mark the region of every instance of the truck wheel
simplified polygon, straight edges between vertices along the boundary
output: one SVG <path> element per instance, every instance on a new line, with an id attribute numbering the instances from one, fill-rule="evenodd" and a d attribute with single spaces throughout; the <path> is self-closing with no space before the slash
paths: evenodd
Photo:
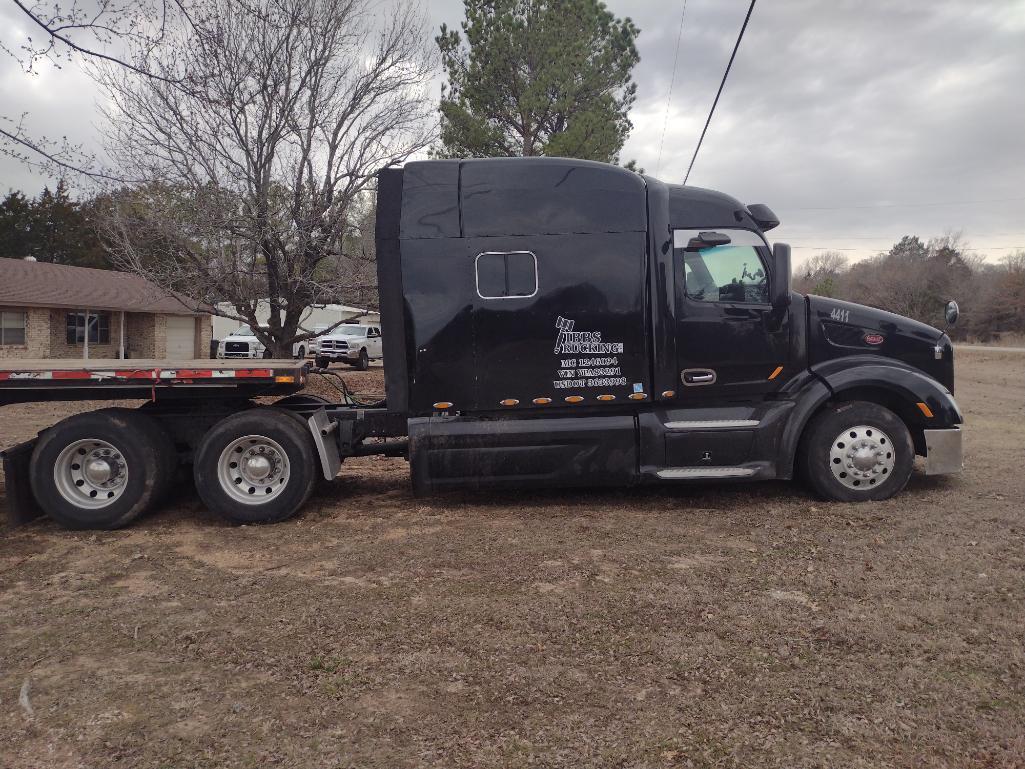
<path id="1" fill-rule="evenodd" d="M 323 357 L 317 357 L 315 360 L 315 364 L 317 368 L 327 369 L 330 364 L 330 359 Z"/>
<path id="2" fill-rule="evenodd" d="M 316 482 L 319 463 L 311 435 L 296 415 L 271 407 L 261 407 L 232 415 L 222 420 L 209 430 L 200 443 L 194 460 L 194 477 L 198 493 L 208 507 L 233 523 L 266 523 L 282 521 L 294 515 L 309 498 Z"/>
<path id="3" fill-rule="evenodd" d="M 355 368 L 360 371 L 366 371 L 369 367 L 369 358 L 366 348 L 361 348 L 358 359 L 355 364 Z"/>
<path id="4" fill-rule="evenodd" d="M 72 416 L 42 433 L 35 447 L 30 464 L 30 482 L 36 499 L 44 510 L 61 525 L 76 529 L 112 529 L 125 526 L 152 506 L 169 487 L 177 460 L 171 440 L 161 426 L 148 415 L 126 409 L 106 409 Z"/>
<path id="5" fill-rule="evenodd" d="M 904 488 L 911 475 L 915 453 L 910 433 L 901 419 L 885 407 L 869 402 L 852 401 L 828 408 L 816 416 L 806 428 L 798 456 L 798 470 L 816 492 L 826 499 L 851 502 L 884 500 L 893 496 Z"/>
<path id="6" fill-rule="evenodd" d="M 297 352 L 296 359 L 301 360 L 305 359 L 306 355 L 306 350 L 304 346 L 300 346 Z"/>
<path id="7" fill-rule="evenodd" d="M 273 357 L 272 353 L 269 348 L 265 348 L 263 351 L 262 356 L 263 359 L 270 359 Z"/>

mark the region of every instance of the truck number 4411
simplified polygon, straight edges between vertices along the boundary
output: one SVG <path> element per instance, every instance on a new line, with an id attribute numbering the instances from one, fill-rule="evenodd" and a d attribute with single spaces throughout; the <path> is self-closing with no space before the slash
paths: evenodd
<path id="1" fill-rule="evenodd" d="M 849 310 L 844 309 L 834 308 L 831 312 L 831 316 L 832 320 L 844 323 L 849 323 Z"/>

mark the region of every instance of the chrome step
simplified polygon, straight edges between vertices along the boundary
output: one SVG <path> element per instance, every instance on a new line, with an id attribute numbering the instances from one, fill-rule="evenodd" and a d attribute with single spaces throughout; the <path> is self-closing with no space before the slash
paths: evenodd
<path id="1" fill-rule="evenodd" d="M 659 470 L 657 474 L 660 478 L 667 479 L 714 479 L 738 477 L 748 477 L 755 474 L 755 469 L 743 467 L 676 467 Z"/>
<path id="2" fill-rule="evenodd" d="M 703 420 L 677 421 L 669 422 L 664 425 L 667 429 L 729 429 L 751 427 L 755 427 L 760 423 L 759 420 L 749 419 L 740 419 L 736 420 Z"/>

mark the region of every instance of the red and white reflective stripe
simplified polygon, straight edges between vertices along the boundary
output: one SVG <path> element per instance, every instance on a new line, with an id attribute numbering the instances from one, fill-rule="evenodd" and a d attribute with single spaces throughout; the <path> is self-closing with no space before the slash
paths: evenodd
<path id="1" fill-rule="evenodd" d="M 26 371 L 0 371 L 0 381 L 23 380 L 84 380 L 99 381 L 117 379 L 154 381 L 169 380 L 254 378 L 271 378 L 275 376 L 273 369 L 241 369 L 237 370 L 223 369 L 134 369 L 130 370 L 112 370 L 96 371 L 74 370 Z"/>

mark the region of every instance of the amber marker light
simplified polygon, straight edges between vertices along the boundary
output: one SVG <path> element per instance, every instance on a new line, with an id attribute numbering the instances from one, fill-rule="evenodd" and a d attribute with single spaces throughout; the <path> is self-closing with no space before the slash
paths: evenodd
<path id="1" fill-rule="evenodd" d="M 597 400 L 606 402 L 615 400 L 616 395 L 608 394 L 605 394 L 597 396 Z"/>
<path id="2" fill-rule="evenodd" d="M 578 403 L 583 401 L 585 399 L 581 396 L 577 395 L 568 396 L 564 399 L 568 403 Z"/>
<path id="3" fill-rule="evenodd" d="M 916 404 L 925 417 L 930 419 L 934 417 L 934 414 L 930 408 L 925 402 L 919 402 Z"/>
<path id="4" fill-rule="evenodd" d="M 536 405 L 546 405 L 551 403 L 553 399 L 546 397 L 540 397 L 533 399 L 532 403 Z"/>
<path id="5" fill-rule="evenodd" d="M 274 378 L 276 383 L 294 383 L 296 378 L 292 375 L 278 375 Z"/>
<path id="6" fill-rule="evenodd" d="M 628 396 L 630 400 L 643 400 L 648 396 L 644 393 L 633 393 Z"/>
<path id="7" fill-rule="evenodd" d="M 776 379 L 783 370 L 783 366 L 779 366 L 769 375 L 768 380 L 770 381 Z"/>
<path id="8" fill-rule="evenodd" d="M 517 405 L 520 401 L 518 399 L 508 398 L 509 399 L 504 399 L 500 401 L 500 405 L 508 407 Z"/>
<path id="9" fill-rule="evenodd" d="M 454 404 L 450 402 L 441 401 L 443 402 L 438 402 L 433 404 L 433 408 L 443 410 L 451 408 Z"/>
<path id="10" fill-rule="evenodd" d="M 670 399 L 675 397 L 675 391 L 671 390 L 667 390 L 662 393 L 662 397 L 665 399 Z"/>

